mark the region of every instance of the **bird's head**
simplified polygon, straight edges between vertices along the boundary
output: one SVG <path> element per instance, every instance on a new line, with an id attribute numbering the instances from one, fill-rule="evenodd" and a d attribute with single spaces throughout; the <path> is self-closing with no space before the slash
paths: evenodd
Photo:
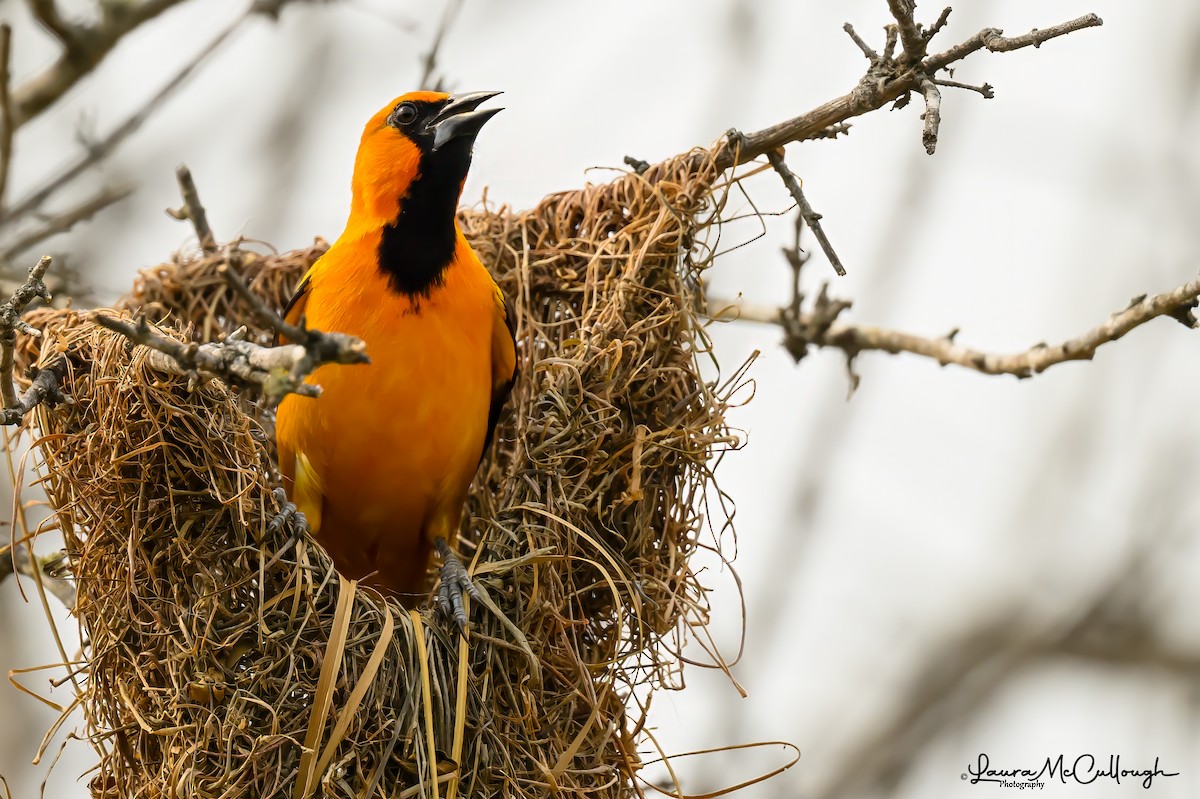
<path id="1" fill-rule="evenodd" d="M 412 192 L 418 180 L 423 184 L 422 191 L 444 193 L 454 210 L 471 162 L 472 149 L 476 136 L 484 124 L 501 109 L 479 109 L 480 105 L 501 92 L 477 92 L 453 95 L 437 92 L 420 91 L 402 95 L 377 112 L 364 129 L 355 165 L 353 187 L 355 205 L 386 221 L 392 221 L 399 211 L 401 200 Z"/>

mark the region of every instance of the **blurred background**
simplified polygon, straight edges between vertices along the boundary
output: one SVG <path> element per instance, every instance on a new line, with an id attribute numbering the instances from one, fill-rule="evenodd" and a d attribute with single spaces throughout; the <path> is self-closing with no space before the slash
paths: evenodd
<path id="1" fill-rule="evenodd" d="M 1046 758 L 1120 755 L 1122 768 L 1180 772 L 1153 782 L 1156 797 L 1200 796 L 1200 413 L 1200 336 L 1160 319 L 1100 351 L 1094 362 L 1065 364 L 1031 380 L 987 376 L 909 356 L 861 355 L 853 398 L 840 352 L 818 352 L 797 366 L 781 347 L 778 328 L 743 322 L 713 325 L 717 356 L 728 373 L 757 349 L 755 399 L 730 419 L 749 434 L 745 449 L 724 459 L 717 476 L 737 503 L 738 567 L 746 598 L 744 656 L 732 671 L 749 697 L 743 699 L 722 673 L 690 668 L 686 691 L 656 696 L 652 727 L 667 753 L 758 741 L 789 740 L 804 752 L 798 766 L 745 792 L 750 797 L 970 797 L 996 788 L 959 779 L 985 752 L 994 768 L 1039 768 Z M 277 21 L 245 13 L 250 0 L 154 1 L 170 8 L 126 34 L 94 72 L 17 132 L 7 197 L 17 203 L 90 151 L 108 155 L 43 204 L 50 218 L 92 201 L 106 207 L 62 233 L 12 251 L 46 219 L 0 229 L 0 266 L 14 276 L 45 251 L 70 268 L 70 292 L 96 304 L 126 292 L 135 269 L 164 260 L 194 234 L 161 211 L 178 203 L 174 166 L 190 165 L 218 239 L 243 234 L 288 250 L 340 232 L 348 207 L 350 170 L 362 124 L 379 106 L 419 83 L 438 28 L 452 12 L 433 72 L 453 90 L 503 89 L 505 110 L 481 136 L 465 197 L 528 206 L 549 192 L 607 179 L 626 154 L 653 161 L 713 140 L 731 126 L 755 131 L 850 91 L 867 65 L 840 27 L 847 19 L 878 49 L 889 14 L 885 0 L 712 0 L 462 3 L 355 0 L 287 3 Z M 805 270 L 811 291 L 823 280 L 855 306 L 843 318 L 935 337 L 959 326 L 959 343 L 1004 353 L 1070 337 L 1099 323 L 1139 293 L 1164 291 L 1195 277 L 1200 261 L 1200 4 L 1083 0 L 978 0 L 956 8 L 935 52 L 992 25 L 1014 35 L 1095 11 L 1106 25 L 1011 54 L 978 53 L 959 66 L 955 79 L 996 86 L 996 100 L 945 88 L 938 154 L 929 158 L 920 144 L 920 103 L 856 120 L 849 137 L 790 146 L 789 158 L 850 274 L 836 279 L 819 251 Z M 779 251 L 792 237 L 791 214 L 729 225 L 723 242 L 752 242 L 720 259 L 710 275 L 713 295 L 765 304 L 786 302 L 791 275 Z M 57 713 L 5 683 L 0 686 L 0 769 L 16 798 L 37 796 L 68 722 L 39 765 L 29 763 Z M 13 579 L 0 584 L 0 670 L 27 668 L 60 660 L 38 602 L 25 603 Z M 787 762 L 781 746 L 679 759 L 674 768 L 691 794 L 719 789 Z M 13 26 L 11 69 L 17 87 L 55 60 L 60 46 L 29 15 L 39 1 L 0 0 L 0 17 Z M 732 657 L 743 621 L 734 580 L 714 567 L 715 636 Z M 49 778 L 45 796 L 84 797 L 89 746 L 72 742 Z M 231 26 L 191 75 L 110 148 L 105 140 Z M 1126 797 L 1142 789 L 1131 780 L 1046 786 L 1053 796 Z M 786 213 L 791 200 L 772 174 L 746 183 L 759 210 Z M 77 21 L 147 0 L 58 0 L 64 16 Z M 19 676 L 34 692 L 66 704 L 71 691 L 49 686 L 62 669 Z M 922 3 L 917 17 L 930 23 L 941 7 Z"/>

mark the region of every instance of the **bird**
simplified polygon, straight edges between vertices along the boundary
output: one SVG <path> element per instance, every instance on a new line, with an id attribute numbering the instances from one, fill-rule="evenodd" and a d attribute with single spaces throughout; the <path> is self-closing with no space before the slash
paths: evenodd
<path id="1" fill-rule="evenodd" d="M 517 375 L 513 309 L 464 236 L 455 216 L 478 132 L 500 109 L 479 109 L 499 92 L 446 93 L 422 91 L 401 95 L 373 115 L 363 130 L 353 169 L 350 212 L 344 231 L 304 276 L 282 315 L 291 324 L 354 335 L 364 342 L 371 363 L 357 366 L 324 365 L 305 379 L 321 387 L 319 398 L 289 394 L 276 409 L 276 443 L 285 492 L 342 575 L 372 585 L 411 608 L 428 594 L 428 576 L 435 551 L 443 558 L 436 604 L 464 630 L 463 592 L 479 595 L 454 550 L 469 487 L 486 452 Z"/>

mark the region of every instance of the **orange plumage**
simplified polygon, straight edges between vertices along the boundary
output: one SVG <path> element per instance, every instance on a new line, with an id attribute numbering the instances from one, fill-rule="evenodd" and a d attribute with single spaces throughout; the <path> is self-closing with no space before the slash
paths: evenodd
<path id="1" fill-rule="evenodd" d="M 307 516 L 313 531 L 345 576 L 369 581 L 411 602 L 423 596 L 433 543 L 440 537 L 452 543 L 458 531 L 466 495 L 514 376 L 515 352 L 510 318 L 501 292 L 457 227 L 455 213 L 476 132 L 495 111 L 475 110 L 491 93 L 456 96 L 420 91 L 400 97 L 373 116 L 363 133 L 354 168 L 351 212 L 344 232 L 306 275 L 287 312 L 288 321 L 356 336 L 366 342 L 369 366 L 323 366 L 308 378 L 324 390 L 318 399 L 289 395 L 278 408 L 276 429 L 280 466 L 291 499 Z"/>

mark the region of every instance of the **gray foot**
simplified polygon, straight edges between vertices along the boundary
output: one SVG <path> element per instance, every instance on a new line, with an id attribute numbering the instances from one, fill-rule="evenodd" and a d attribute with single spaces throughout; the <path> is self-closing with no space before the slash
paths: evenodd
<path id="1" fill-rule="evenodd" d="M 271 535 L 275 535 L 287 528 L 289 535 L 289 544 L 293 544 L 299 541 L 308 528 L 308 524 L 305 514 L 299 511 L 295 504 L 287 500 L 286 494 L 282 488 L 276 488 L 273 493 L 280 505 L 280 510 L 271 520 L 268 524 L 268 531 Z"/>
<path id="2" fill-rule="evenodd" d="M 438 608 L 446 617 L 452 619 L 461 634 L 466 635 L 467 619 L 463 602 L 463 592 L 478 600 L 481 594 L 470 578 L 462 562 L 454 553 L 444 538 L 438 537 L 435 542 L 435 547 L 443 559 L 443 564 L 440 570 L 440 583 L 436 598 Z"/>

